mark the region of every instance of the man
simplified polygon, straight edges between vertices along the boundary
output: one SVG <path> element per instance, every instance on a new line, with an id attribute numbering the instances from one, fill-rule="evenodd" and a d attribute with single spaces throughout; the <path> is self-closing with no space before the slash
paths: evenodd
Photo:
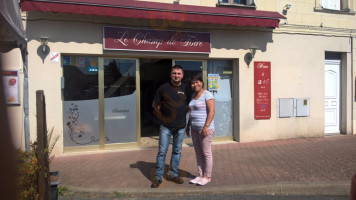
<path id="1" fill-rule="evenodd" d="M 190 89 L 184 84 L 181 81 L 184 76 L 182 66 L 176 65 L 172 67 L 170 75 L 171 81 L 164 84 L 159 87 L 156 92 L 152 106 L 153 106 L 156 117 L 158 118 L 161 124 L 160 129 L 159 142 L 159 146 L 156 163 L 156 172 L 155 179 L 150 187 L 157 188 L 161 184 L 165 165 L 166 155 L 172 134 L 173 136 L 173 143 L 171 161 L 171 168 L 165 178 L 178 184 L 182 184 L 184 181 L 179 176 L 178 170 L 182 148 L 182 144 L 185 132 L 186 120 L 186 114 L 188 109 L 187 105 L 190 99 Z"/>

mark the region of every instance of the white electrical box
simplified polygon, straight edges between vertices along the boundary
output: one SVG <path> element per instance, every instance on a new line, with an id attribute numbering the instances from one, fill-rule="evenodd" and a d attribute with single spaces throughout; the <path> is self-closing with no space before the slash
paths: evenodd
<path id="1" fill-rule="evenodd" d="M 292 117 L 294 116 L 294 99 L 292 98 L 279 98 L 281 99 L 277 99 L 277 117 L 281 118 Z"/>
<path id="2" fill-rule="evenodd" d="M 299 98 L 295 99 L 296 101 L 296 116 L 299 117 L 305 117 L 310 115 L 310 99 L 308 98 Z"/>

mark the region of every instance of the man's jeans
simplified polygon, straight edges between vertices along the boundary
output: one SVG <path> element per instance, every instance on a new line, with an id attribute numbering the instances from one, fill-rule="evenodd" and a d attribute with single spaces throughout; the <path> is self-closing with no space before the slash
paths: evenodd
<path id="1" fill-rule="evenodd" d="M 171 137 L 173 134 L 173 145 L 172 149 L 171 166 L 173 170 L 168 172 L 171 176 L 175 177 L 179 177 L 178 169 L 181 155 L 182 145 L 183 140 L 185 131 L 185 128 L 174 130 L 169 129 L 166 127 L 161 125 L 160 127 L 159 144 L 159 148 L 157 156 L 156 165 L 156 180 L 162 180 L 162 178 L 164 170 L 166 158 L 166 153 L 167 153 L 170 142 Z"/>

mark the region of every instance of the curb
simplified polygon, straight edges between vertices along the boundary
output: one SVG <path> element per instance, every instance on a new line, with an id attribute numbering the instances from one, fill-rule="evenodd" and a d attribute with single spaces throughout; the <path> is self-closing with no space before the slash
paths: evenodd
<path id="1" fill-rule="evenodd" d="M 244 185 L 232 186 L 210 187 L 194 187 L 194 189 L 188 188 L 158 188 L 154 189 L 150 188 L 83 188 L 67 186 L 69 190 L 75 193 L 98 196 L 102 195 L 106 196 L 112 194 L 124 194 L 128 196 L 161 196 L 170 195 L 174 196 L 191 195 L 198 195 L 196 194 L 205 195 L 234 194 L 267 195 L 350 195 L 350 182 L 342 181 L 336 182 L 288 182 L 284 182 L 269 184 L 260 184 Z"/>

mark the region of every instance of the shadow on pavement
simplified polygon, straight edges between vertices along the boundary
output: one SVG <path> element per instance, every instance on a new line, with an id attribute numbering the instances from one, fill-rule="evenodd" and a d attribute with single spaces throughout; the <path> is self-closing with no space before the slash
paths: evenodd
<path id="1" fill-rule="evenodd" d="M 156 163 L 141 161 L 139 161 L 133 164 L 130 164 L 130 168 L 136 168 L 140 170 L 141 172 L 148 180 L 153 181 L 155 177 L 155 175 Z M 196 177 L 189 172 L 180 169 L 179 171 L 180 177 L 194 178 Z M 165 174 L 166 174 L 170 166 L 169 165 L 165 165 L 164 175 Z"/>

